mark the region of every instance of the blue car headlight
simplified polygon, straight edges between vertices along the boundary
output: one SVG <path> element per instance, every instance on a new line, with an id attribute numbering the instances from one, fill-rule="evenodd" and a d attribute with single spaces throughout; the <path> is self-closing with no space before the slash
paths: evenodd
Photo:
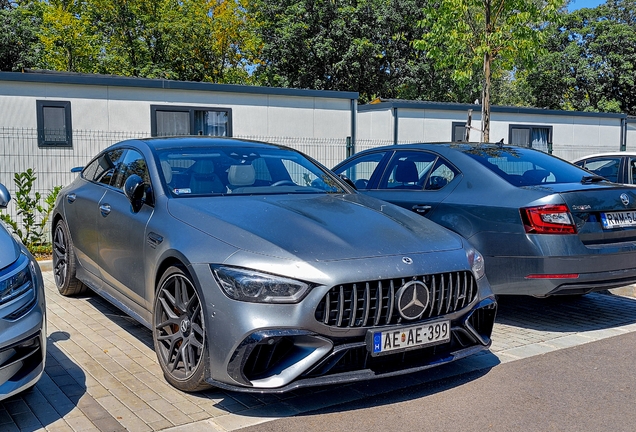
<path id="1" fill-rule="evenodd" d="M 27 256 L 21 255 L 16 263 L 0 274 L 0 306 L 5 304 L 35 289 L 34 274 L 31 268 L 30 261 Z"/>
<path id="2" fill-rule="evenodd" d="M 216 266 L 212 265 L 212 270 L 220 287 L 227 296 L 232 299 L 242 301 L 260 303 L 296 303 L 301 300 L 311 287 L 308 283 L 280 276 L 260 272 L 249 269 L 225 266 Z"/>

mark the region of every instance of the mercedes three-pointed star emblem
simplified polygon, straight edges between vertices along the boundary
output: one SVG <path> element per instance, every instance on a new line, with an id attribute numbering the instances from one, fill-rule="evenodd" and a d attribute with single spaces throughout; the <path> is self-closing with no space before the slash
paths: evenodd
<path id="1" fill-rule="evenodd" d="M 414 320 L 420 318 L 426 309 L 429 303 L 429 291 L 426 285 L 420 281 L 410 281 L 401 287 L 396 294 L 396 299 L 399 313 L 405 320 Z"/>

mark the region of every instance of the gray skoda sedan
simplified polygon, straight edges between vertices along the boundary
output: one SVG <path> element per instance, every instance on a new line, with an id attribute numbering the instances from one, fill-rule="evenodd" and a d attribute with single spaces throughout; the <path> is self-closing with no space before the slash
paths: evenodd
<path id="1" fill-rule="evenodd" d="M 484 255 L 488 279 L 496 295 L 531 295 L 541 297 L 555 295 L 578 295 L 636 283 L 636 190 L 633 186 L 619 185 L 558 158 L 535 149 L 501 144 L 469 143 L 422 143 L 388 146 L 362 151 L 334 167 L 336 173 L 347 176 L 363 194 L 399 205 L 452 230 L 465 238 Z"/>
<path id="2" fill-rule="evenodd" d="M 10 234 L 4 225 L 0 221 L 0 401 L 36 385 L 44 370 L 46 354 L 46 331 L 44 286 L 40 270 L 34 258 L 20 242 Z M 6 208 L 11 197 L 4 185 L 0 184 L 0 208 Z"/>
<path id="3" fill-rule="evenodd" d="M 211 386 L 240 391 L 281 392 L 301 387 L 393 376 L 444 364 L 488 348 L 497 306 L 485 275 L 482 256 L 457 235 L 402 208 L 356 193 L 354 188 L 303 154 L 281 146 L 229 138 L 183 137 L 123 141 L 108 148 L 87 164 L 77 179 L 60 193 L 53 214 L 54 278 L 62 295 L 78 294 L 90 288 L 151 329 L 158 360 L 168 382 L 182 391 L 196 391 Z"/>

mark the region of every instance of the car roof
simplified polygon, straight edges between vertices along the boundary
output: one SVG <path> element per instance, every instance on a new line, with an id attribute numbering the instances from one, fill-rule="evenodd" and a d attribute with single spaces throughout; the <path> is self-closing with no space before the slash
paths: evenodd
<path id="1" fill-rule="evenodd" d="M 524 149 L 535 150 L 524 146 L 518 146 L 507 144 L 472 142 L 423 142 L 421 143 L 397 144 L 371 148 L 357 153 L 357 154 L 381 150 L 410 149 L 424 149 L 428 150 L 443 149 L 454 151 L 464 152 L 476 148 L 487 149 L 491 148 L 502 149 L 520 148 Z"/>
<path id="2" fill-rule="evenodd" d="M 123 141 L 114 145 L 118 145 L 144 144 L 151 148 L 156 150 L 187 147 L 194 148 L 198 147 L 202 148 L 211 147 L 247 147 L 270 148 L 288 148 L 280 145 L 257 141 L 225 137 L 195 136 L 175 136 L 173 137 L 159 137 L 135 139 Z"/>
<path id="3" fill-rule="evenodd" d="M 580 161 L 592 158 L 608 156 L 636 156 L 636 152 L 620 151 L 616 151 L 612 152 L 604 152 L 592 154 L 581 157 L 574 159 L 574 162 Z"/>

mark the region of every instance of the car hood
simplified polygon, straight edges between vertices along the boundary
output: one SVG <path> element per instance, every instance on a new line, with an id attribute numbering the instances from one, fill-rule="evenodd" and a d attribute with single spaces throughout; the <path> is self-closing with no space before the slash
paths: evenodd
<path id="1" fill-rule="evenodd" d="M 2 223 L 0 223 L 0 270 L 10 265 L 16 261 L 20 255 L 20 248 L 10 233 L 6 229 Z"/>
<path id="2" fill-rule="evenodd" d="M 168 210 L 172 216 L 189 225 L 237 248 L 255 253 L 290 259 L 299 259 L 307 261 L 326 261 L 364 258 L 391 255 L 451 250 L 463 247 L 460 237 L 416 214 L 384 202 L 358 194 L 340 195 L 311 195 L 228 196 L 208 198 L 185 198 L 168 200 Z"/>

